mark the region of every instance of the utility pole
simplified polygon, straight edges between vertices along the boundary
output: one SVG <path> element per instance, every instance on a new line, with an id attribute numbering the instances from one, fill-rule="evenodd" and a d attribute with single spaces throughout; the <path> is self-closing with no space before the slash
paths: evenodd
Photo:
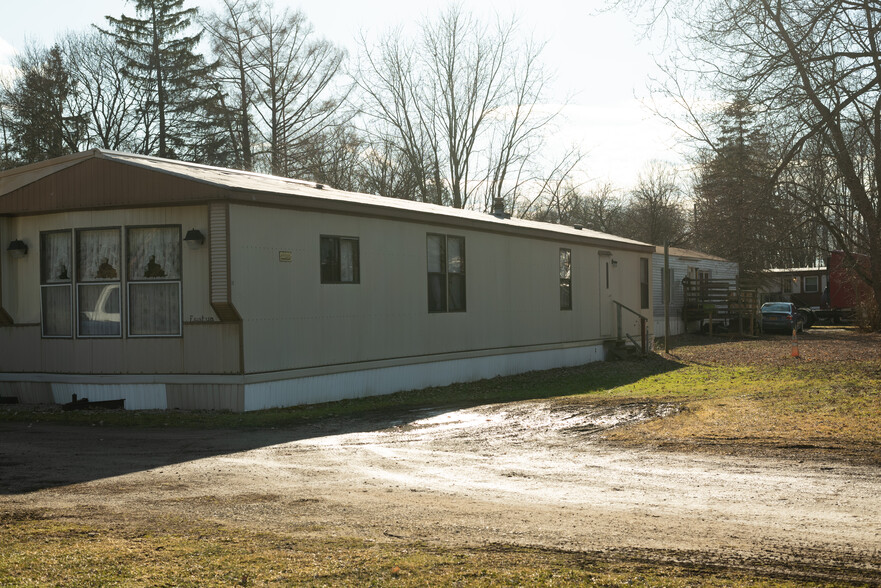
<path id="1" fill-rule="evenodd" d="M 662 283 L 663 288 L 664 320 L 665 325 L 664 336 L 664 349 L 665 353 L 669 353 L 669 332 L 670 328 L 669 321 L 670 293 L 671 287 L 669 269 L 669 241 L 665 241 L 664 248 L 664 273 Z"/>

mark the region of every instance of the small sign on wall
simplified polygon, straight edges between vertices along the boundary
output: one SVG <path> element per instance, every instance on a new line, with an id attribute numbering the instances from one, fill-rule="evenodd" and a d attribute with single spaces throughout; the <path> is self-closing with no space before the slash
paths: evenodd
<path id="1" fill-rule="evenodd" d="M 290 251 L 279 251 L 279 261 L 282 262 L 292 262 L 292 252 Z"/>

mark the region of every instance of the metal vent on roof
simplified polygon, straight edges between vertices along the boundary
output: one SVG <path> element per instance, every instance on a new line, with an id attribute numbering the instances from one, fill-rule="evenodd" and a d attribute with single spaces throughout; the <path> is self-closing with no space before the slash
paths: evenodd
<path id="1" fill-rule="evenodd" d="M 505 211 L 505 203 L 503 198 L 493 198 L 493 209 L 492 214 L 496 217 L 502 219 L 506 219 L 511 218 L 511 215 Z"/>

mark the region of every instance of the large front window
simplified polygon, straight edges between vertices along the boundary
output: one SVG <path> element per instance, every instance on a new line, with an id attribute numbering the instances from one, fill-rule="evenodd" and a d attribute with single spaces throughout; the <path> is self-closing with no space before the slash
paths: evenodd
<path id="1" fill-rule="evenodd" d="M 126 325 L 127 336 L 179 336 L 181 332 L 181 236 L 180 225 L 152 227 L 129 227 L 125 229 L 125 253 L 123 253 L 122 229 L 117 227 L 44 232 L 40 237 L 41 308 L 43 337 L 57 337 L 119 337 L 123 336 L 123 319 L 127 317 Z"/>
<path id="2" fill-rule="evenodd" d="M 463 237 L 435 234 L 427 234 L 428 312 L 457 312 L 466 310 L 465 249 L 465 241 Z"/>

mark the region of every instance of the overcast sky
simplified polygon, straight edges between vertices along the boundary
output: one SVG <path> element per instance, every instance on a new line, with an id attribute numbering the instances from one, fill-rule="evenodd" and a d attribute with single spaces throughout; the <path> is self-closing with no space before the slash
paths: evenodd
<path id="1" fill-rule="evenodd" d="M 575 143 L 588 153 L 582 168 L 593 181 L 610 181 L 621 189 L 630 188 L 641 170 L 652 159 L 678 162 L 673 131 L 641 104 L 647 96 L 647 79 L 655 70 L 649 44 L 642 40 L 630 16 L 621 12 L 600 12 L 600 2 L 568 0 L 461 0 L 463 7 L 479 16 L 496 14 L 519 16 L 522 29 L 547 42 L 543 55 L 545 64 L 555 72 L 555 81 L 549 99 L 558 103 L 568 99 L 565 129 L 554 139 L 560 145 Z M 66 30 L 83 30 L 93 23 L 105 25 L 104 15 L 135 14 L 134 3 L 123 0 L 24 0 L 5 3 L 0 20 L 0 67 L 28 39 L 47 44 Z M 288 5 L 302 10 L 322 36 L 354 52 L 354 39 L 360 30 L 370 36 L 397 25 L 408 26 L 435 12 L 446 4 L 415 2 L 411 0 L 274 0 L 277 7 Z M 216 0 L 188 0 L 186 5 L 214 10 L 218 4 Z"/>

